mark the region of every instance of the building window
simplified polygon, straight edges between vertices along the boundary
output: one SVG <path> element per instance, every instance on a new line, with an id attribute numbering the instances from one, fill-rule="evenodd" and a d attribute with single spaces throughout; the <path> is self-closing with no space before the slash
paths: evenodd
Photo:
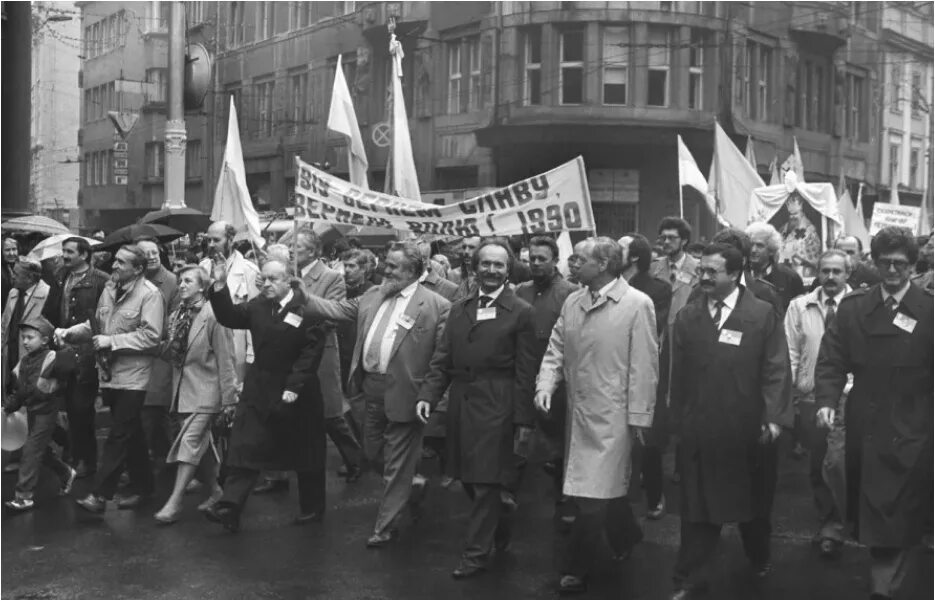
<path id="1" fill-rule="evenodd" d="M 237 47 L 243 44 L 245 35 L 244 26 L 244 16 L 245 2 L 239 1 L 230 3 L 229 17 L 227 37 L 229 43 L 229 47 Z"/>
<path id="2" fill-rule="evenodd" d="M 163 178 L 165 162 L 164 157 L 164 142 L 150 142 L 145 145 L 145 162 L 146 168 L 145 173 L 147 178 Z"/>
<path id="3" fill-rule="evenodd" d="M 703 32 L 694 28 L 691 32 L 691 43 L 689 49 L 689 73 L 688 108 L 696 110 L 703 110 L 703 83 L 705 38 Z"/>
<path id="4" fill-rule="evenodd" d="M 311 14 L 312 2 L 296 1 L 294 2 L 290 2 L 290 29 L 293 30 L 308 27 L 311 22 Z"/>
<path id="5" fill-rule="evenodd" d="M 650 27 L 649 32 L 647 99 L 647 105 L 665 107 L 669 105 L 669 90 L 670 46 L 670 30 L 657 27 Z"/>
<path id="6" fill-rule="evenodd" d="M 455 114 L 461 112 L 461 62 L 460 41 L 448 43 L 448 103 L 447 110 L 448 114 Z"/>
<path id="7" fill-rule="evenodd" d="M 913 188 L 917 188 L 921 187 L 918 182 L 920 156 L 921 148 L 914 143 L 910 151 L 909 174 L 908 185 Z"/>
<path id="8" fill-rule="evenodd" d="M 146 69 L 146 76 L 147 90 L 145 96 L 145 101 L 147 104 L 152 103 L 165 103 L 167 99 L 168 83 L 168 69 L 160 68 Z"/>
<path id="9" fill-rule="evenodd" d="M 201 140 L 188 140 L 186 146 L 186 153 L 185 161 L 187 178 L 198 178 L 202 176 L 202 166 L 203 152 Z"/>
<path id="10" fill-rule="evenodd" d="M 541 48 L 542 44 L 541 31 L 539 27 L 526 29 L 523 35 L 523 61 L 524 65 L 523 80 L 523 104 L 527 106 L 541 104 Z"/>
<path id="11" fill-rule="evenodd" d="M 902 67 L 899 65 L 891 67 L 890 72 L 890 110 L 895 113 L 901 113 L 901 91 Z"/>
<path id="12" fill-rule="evenodd" d="M 257 31 L 257 40 L 268 39 L 274 36 L 275 30 L 275 7 L 272 2 L 266 1 L 256 3 L 257 16 L 256 31 Z"/>
<path id="13" fill-rule="evenodd" d="M 828 128 L 828 81 L 825 75 L 828 71 L 826 61 L 810 58 L 799 61 L 797 77 L 799 91 L 796 114 L 796 126 L 816 131 L 826 132 Z"/>
<path id="14" fill-rule="evenodd" d="M 770 105 L 769 92 L 770 83 L 772 76 L 772 61 L 773 49 L 764 45 L 759 45 L 758 49 L 757 94 L 756 98 L 757 116 L 761 121 L 768 121 L 770 117 L 769 112 Z"/>
<path id="15" fill-rule="evenodd" d="M 912 116 L 915 117 L 919 117 L 921 113 L 922 81 L 922 73 L 915 69 L 912 74 L 911 87 L 911 97 L 910 97 Z"/>
<path id="16" fill-rule="evenodd" d="M 560 33 L 560 89 L 561 93 L 560 104 L 566 105 L 573 104 L 579 104 L 583 103 L 584 79 L 584 29 L 572 29 Z"/>
<path id="17" fill-rule="evenodd" d="M 257 134 L 262 137 L 268 137 L 272 136 L 274 127 L 273 103 L 274 95 L 274 81 L 270 80 L 257 83 L 255 86 L 255 91 L 257 123 Z"/>
<path id="18" fill-rule="evenodd" d="M 864 118 L 864 93 L 865 79 L 855 74 L 847 74 L 846 81 L 846 88 L 847 98 L 845 124 L 845 136 L 850 139 L 862 141 L 866 139 L 862 125 Z"/>
<path id="19" fill-rule="evenodd" d="M 293 73 L 290 79 L 289 116 L 292 133 L 297 133 L 304 130 L 308 117 L 307 113 L 308 73 L 306 70 L 299 73 Z"/>
<path id="20" fill-rule="evenodd" d="M 469 85 L 468 110 L 473 111 L 480 110 L 483 106 L 483 98 L 482 91 L 480 37 L 473 37 L 466 40 L 466 44 L 468 57 L 469 77 Z"/>
<path id="21" fill-rule="evenodd" d="M 188 25 L 190 27 L 196 24 L 202 23 L 204 20 L 204 2 L 197 0 L 189 0 L 184 3 Z"/>
<path id="22" fill-rule="evenodd" d="M 901 151 L 901 136 L 891 136 L 889 143 L 889 152 L 888 175 L 889 183 L 892 188 L 897 188 L 900 180 L 899 173 L 899 163 Z"/>
<path id="23" fill-rule="evenodd" d="M 628 96 L 629 34 L 629 29 L 625 27 L 605 27 L 603 33 L 603 104 L 610 105 L 627 105 Z"/>

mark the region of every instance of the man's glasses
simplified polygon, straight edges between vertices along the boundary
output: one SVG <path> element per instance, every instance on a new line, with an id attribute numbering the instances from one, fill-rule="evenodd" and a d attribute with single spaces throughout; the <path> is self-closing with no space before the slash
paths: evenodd
<path id="1" fill-rule="evenodd" d="M 880 258 L 875 261 L 879 269 L 886 271 L 893 267 L 898 271 L 905 271 L 909 266 L 909 261 L 902 259 L 888 259 Z"/>

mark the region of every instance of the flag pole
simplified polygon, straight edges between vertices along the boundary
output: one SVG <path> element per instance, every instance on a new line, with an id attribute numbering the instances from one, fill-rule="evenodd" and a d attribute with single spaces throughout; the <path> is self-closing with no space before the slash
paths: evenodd
<path id="1" fill-rule="evenodd" d="M 681 181 L 681 177 L 680 176 L 678 185 L 679 191 L 679 204 L 680 218 L 684 219 L 684 206 L 683 193 L 683 189 Z"/>

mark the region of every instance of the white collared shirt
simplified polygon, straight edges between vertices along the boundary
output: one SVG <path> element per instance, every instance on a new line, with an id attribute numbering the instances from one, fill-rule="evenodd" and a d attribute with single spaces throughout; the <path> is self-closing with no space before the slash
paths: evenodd
<path id="1" fill-rule="evenodd" d="M 423 274 L 419 277 L 418 281 L 419 283 L 423 283 L 427 278 L 429 274 L 428 270 L 427 270 L 423 272 Z"/>
<path id="2" fill-rule="evenodd" d="M 911 281 L 907 281 L 905 285 L 898 291 L 894 294 L 891 294 L 888 292 L 881 286 L 881 290 L 882 296 L 884 304 L 888 298 L 892 296 L 896 301 L 898 307 L 908 290 L 911 284 Z"/>
<path id="3" fill-rule="evenodd" d="M 615 278 L 603 286 L 598 292 L 598 301 L 602 297 L 606 296 L 609 291 L 617 282 L 619 278 Z"/>
<path id="4" fill-rule="evenodd" d="M 720 329 L 729 317 L 736 305 L 738 300 L 740 291 L 739 287 L 736 287 L 722 302 L 724 306 L 722 307 L 720 321 L 717 325 L 718 329 Z M 713 320 L 717 309 L 715 299 L 709 299 L 708 303 L 709 312 Z"/>
<path id="5" fill-rule="evenodd" d="M 688 254 L 683 251 L 680 258 L 676 261 L 671 261 L 671 259 L 667 259 L 670 270 L 670 272 L 676 273 L 681 270 L 685 262 L 686 256 Z"/>
<path id="6" fill-rule="evenodd" d="M 824 290 L 820 288 L 818 298 L 820 311 L 823 317 L 827 314 L 827 306 L 826 302 L 828 298 Z M 844 296 L 852 291 L 849 285 L 845 285 L 841 292 L 832 298 L 834 301 L 835 311 L 837 311 Z"/>
<path id="7" fill-rule="evenodd" d="M 478 299 L 482 296 L 486 296 L 491 299 L 487 305 L 488 307 L 493 304 L 505 288 L 505 285 L 500 285 L 502 286 L 492 292 L 488 293 L 478 289 Z"/>
<path id="8" fill-rule="evenodd" d="M 370 372 L 377 371 L 382 374 L 386 372 L 392 348 L 398 331 L 400 320 L 404 314 L 419 284 L 418 282 L 413 282 L 397 294 L 384 299 L 374 317 L 366 337 L 363 349 L 363 369 Z M 370 347 L 377 328 L 384 314 L 392 306 L 393 312 L 382 339 L 380 343 L 380 353 L 379 366 L 366 365 L 367 351 Z M 374 367 L 379 368 L 374 371 Z"/>
<path id="9" fill-rule="evenodd" d="M 293 298 L 294 294 L 292 289 L 290 289 L 287 294 L 287 295 L 282 298 L 279 302 L 280 312 L 283 311 L 288 304 Z"/>

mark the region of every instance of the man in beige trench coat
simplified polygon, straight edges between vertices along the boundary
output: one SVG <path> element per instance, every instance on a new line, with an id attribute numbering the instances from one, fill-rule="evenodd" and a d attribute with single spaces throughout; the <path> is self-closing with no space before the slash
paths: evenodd
<path id="1" fill-rule="evenodd" d="M 574 251 L 585 260 L 577 275 L 584 288 L 569 295 L 554 328 L 537 379 L 536 406 L 543 411 L 550 411 L 552 393 L 560 381 L 565 380 L 567 388 L 566 456 L 563 491 L 575 505 L 575 520 L 569 529 L 560 533 L 562 554 L 559 560 L 561 575 L 559 590 L 564 593 L 585 591 L 587 571 L 594 563 L 595 541 L 599 540 L 602 520 L 615 555 L 625 557 L 642 535 L 627 501 L 631 468 L 631 449 L 635 439 L 652 425 L 658 375 L 658 345 L 653 300 L 618 277 L 622 266 L 622 248 L 610 238 L 598 237 L 579 242 Z"/>

